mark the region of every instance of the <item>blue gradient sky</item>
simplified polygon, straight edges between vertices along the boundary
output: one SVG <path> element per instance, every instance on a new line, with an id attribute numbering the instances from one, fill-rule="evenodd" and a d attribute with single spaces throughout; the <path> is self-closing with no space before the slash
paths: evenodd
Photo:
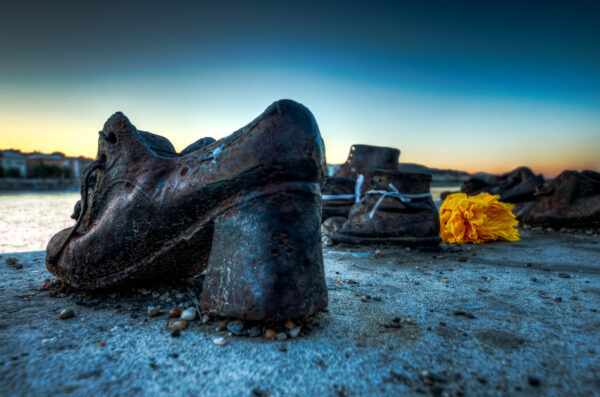
<path id="1" fill-rule="evenodd" d="M 139 4 L 21 3 L 9 7 L 0 17 L 0 147 L 17 147 L 25 150 L 62 151 L 74 155 L 94 156 L 98 131 L 107 117 L 118 109 L 126 113 L 137 127 L 165 135 L 180 149 L 202 136 L 222 137 L 246 124 L 277 98 L 292 98 L 311 108 L 321 128 L 329 163 L 343 162 L 352 143 L 366 143 L 398 147 L 402 150 L 401 161 L 417 162 L 436 167 L 502 172 L 523 164 L 551 176 L 563 169 L 600 169 L 600 15 L 600 3 L 503 2 L 371 2 L 352 6 L 343 3 L 278 2 L 251 5 L 231 2 Z"/>

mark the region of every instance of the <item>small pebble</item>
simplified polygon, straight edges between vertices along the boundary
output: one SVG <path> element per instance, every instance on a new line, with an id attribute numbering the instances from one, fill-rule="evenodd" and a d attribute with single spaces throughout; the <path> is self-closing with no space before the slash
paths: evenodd
<path id="1" fill-rule="evenodd" d="M 442 283 L 447 283 L 450 281 L 446 278 L 444 278 L 443 280 L 442 278 Z"/>
<path id="2" fill-rule="evenodd" d="M 156 291 L 153 291 L 152 293 L 152 297 L 155 298 L 159 298 L 160 296 L 160 292 Z"/>
<path id="3" fill-rule="evenodd" d="M 243 334 L 244 327 L 244 323 L 238 319 L 227 324 L 227 329 L 234 335 L 238 336 Z"/>
<path id="4" fill-rule="evenodd" d="M 211 319 L 209 315 L 207 314 L 203 314 L 202 319 L 202 323 L 205 324 L 209 323 Z"/>
<path id="5" fill-rule="evenodd" d="M 106 342 L 104 341 L 100 341 L 99 343 L 98 341 L 98 346 L 102 347 L 106 345 Z"/>
<path id="6" fill-rule="evenodd" d="M 192 321 L 196 319 L 196 310 L 193 308 L 188 308 L 181 313 L 181 319 L 189 321 Z"/>
<path id="7" fill-rule="evenodd" d="M 149 295 L 151 292 L 147 289 L 140 289 L 137 291 L 143 295 Z"/>
<path id="8" fill-rule="evenodd" d="M 187 322 L 184 320 L 179 320 L 169 324 L 168 328 L 170 329 L 168 330 L 182 330 L 186 328 L 187 326 Z"/>
<path id="9" fill-rule="evenodd" d="M 228 321 L 226 320 L 219 320 L 217 324 L 217 331 L 225 331 L 227 328 Z"/>
<path id="10" fill-rule="evenodd" d="M 278 333 L 276 334 L 276 338 L 278 341 L 282 341 L 287 339 L 287 334 L 282 332 L 283 333 Z"/>
<path id="11" fill-rule="evenodd" d="M 148 316 L 156 316 L 162 313 L 160 307 L 154 306 L 149 306 L 147 312 Z"/>
<path id="12" fill-rule="evenodd" d="M 295 338 L 300 334 L 302 328 L 301 326 L 297 326 L 293 328 L 288 332 L 288 333 L 290 337 Z"/>
<path id="13" fill-rule="evenodd" d="M 375 256 L 379 257 L 383 256 L 382 251 L 380 249 L 376 249 L 375 252 Z"/>
<path id="14" fill-rule="evenodd" d="M 325 247 L 329 247 L 334 245 L 335 244 L 334 240 L 327 236 L 323 236 L 322 239 L 322 243 Z"/>
<path id="15" fill-rule="evenodd" d="M 293 329 L 295 326 L 295 325 L 291 320 L 287 320 L 285 324 L 284 323 L 284 327 L 288 329 L 289 330 Z"/>
<path id="16" fill-rule="evenodd" d="M 70 309 L 64 309 L 60 312 L 59 317 L 61 319 L 67 319 L 73 317 L 74 317 L 74 311 Z"/>
<path id="17" fill-rule="evenodd" d="M 565 273 L 560 273 L 557 275 L 561 278 L 571 278 L 571 276 L 569 274 Z"/>
<path id="18" fill-rule="evenodd" d="M 277 335 L 277 333 L 272 329 L 266 329 L 265 334 L 265 338 L 270 340 L 275 339 L 276 339 Z"/>
<path id="19" fill-rule="evenodd" d="M 182 312 L 182 308 L 180 307 L 173 307 L 169 312 L 169 318 L 178 318 L 180 317 Z"/>
<path id="20" fill-rule="evenodd" d="M 223 337 L 220 337 L 213 339 L 213 343 L 218 346 L 223 346 L 227 343 L 227 339 Z"/>

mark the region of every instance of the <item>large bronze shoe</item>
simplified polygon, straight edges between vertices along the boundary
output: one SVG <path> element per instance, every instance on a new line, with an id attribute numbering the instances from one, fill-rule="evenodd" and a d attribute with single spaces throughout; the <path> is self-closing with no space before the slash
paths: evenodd
<path id="1" fill-rule="evenodd" d="M 211 143 L 210 139 L 198 142 L 178 155 L 166 138 L 137 130 L 122 113 L 116 113 L 106 123 L 100 134 L 97 157 L 83 177 L 80 203 L 75 226 L 60 232 L 52 238 L 47 247 L 47 266 L 49 271 L 74 287 L 91 290 L 153 279 L 164 279 L 196 274 L 206 269 L 201 305 L 204 310 L 216 314 L 250 320 L 277 320 L 307 316 L 326 307 L 327 297 L 320 241 L 321 200 L 320 189 L 324 173 L 324 147 L 316 121 L 308 109 L 291 100 L 281 100 L 268 107 L 265 112 L 249 124 L 226 138 Z"/>
<path id="2" fill-rule="evenodd" d="M 551 227 L 558 229 L 563 227 L 570 228 L 600 228 L 600 173 L 592 171 L 584 171 L 580 172 L 567 170 L 563 172 L 539 190 L 534 201 L 517 210 L 515 214 L 522 223 L 535 226 Z"/>
<path id="3" fill-rule="evenodd" d="M 439 215 L 429 191 L 431 178 L 430 174 L 404 173 L 396 171 L 375 170 L 367 191 L 358 202 L 353 206 L 347 219 L 342 217 L 332 217 L 323 222 L 322 233 L 336 242 L 355 244 L 397 244 L 415 246 L 435 245 L 441 241 L 439 235 L 440 230 Z"/>

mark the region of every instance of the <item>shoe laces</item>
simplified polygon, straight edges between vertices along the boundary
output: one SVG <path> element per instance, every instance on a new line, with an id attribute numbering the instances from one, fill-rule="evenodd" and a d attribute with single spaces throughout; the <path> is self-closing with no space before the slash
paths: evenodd
<path id="1" fill-rule="evenodd" d="M 403 203 L 410 203 L 413 199 L 422 198 L 426 198 L 431 197 L 431 193 L 413 194 L 404 194 L 399 191 L 391 182 L 388 186 L 390 187 L 391 191 L 381 190 L 371 190 L 366 192 L 367 195 L 372 195 L 376 194 L 381 195 L 372 209 L 369 214 L 369 218 L 373 217 L 376 211 L 386 197 L 394 198 L 401 201 Z"/>

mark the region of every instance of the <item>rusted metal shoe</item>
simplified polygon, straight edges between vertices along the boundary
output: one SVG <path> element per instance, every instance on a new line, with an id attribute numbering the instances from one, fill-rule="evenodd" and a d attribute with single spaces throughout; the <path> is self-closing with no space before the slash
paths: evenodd
<path id="1" fill-rule="evenodd" d="M 440 230 L 439 215 L 430 193 L 431 174 L 405 173 L 396 171 L 376 170 L 367 190 L 358 203 L 353 206 L 347 219 L 343 217 L 332 217 L 323 222 L 322 233 L 337 242 L 353 244 L 398 244 L 414 246 L 436 245 L 441 241 L 439 235 Z"/>
<path id="2" fill-rule="evenodd" d="M 534 201 L 517 210 L 515 214 L 522 223 L 535 226 L 551 227 L 557 229 L 564 227 L 569 228 L 600 228 L 600 173 L 588 170 L 580 172 L 568 170 L 563 172 L 539 190 Z"/>
<path id="3" fill-rule="evenodd" d="M 534 174 L 532 170 L 526 167 L 520 167 L 503 175 L 475 174 L 468 180 L 464 182 L 460 191 L 469 195 L 475 195 L 486 192 L 495 195 L 500 195 L 500 200 L 504 202 L 519 203 L 533 200 L 537 190 L 544 185 L 544 176 Z"/>
<path id="4" fill-rule="evenodd" d="M 316 121 L 308 109 L 294 101 L 281 100 L 268 107 L 265 112 L 245 127 L 221 140 L 204 139 L 178 154 L 166 138 L 137 130 L 122 113 L 116 113 L 106 123 L 100 134 L 97 158 L 83 174 L 80 206 L 75 212 L 77 221 L 74 227 L 61 231 L 52 238 L 47 247 L 47 269 L 72 286 L 88 290 L 118 286 L 153 279 L 167 279 L 206 272 L 201 303 L 203 310 L 215 314 L 249 320 L 280 320 L 310 315 L 326 307 L 327 297 L 320 241 L 321 200 L 320 189 L 324 173 L 324 147 Z"/>
<path id="5" fill-rule="evenodd" d="M 375 169 L 386 170 L 397 170 L 400 153 L 400 150 L 395 148 L 356 144 L 351 147 L 347 160 L 334 174 L 335 177 L 342 177 L 357 180 L 359 175 L 363 175 L 365 181 L 371 181 Z M 362 191 L 368 187 L 364 185 Z"/>
<path id="6" fill-rule="evenodd" d="M 336 172 L 334 177 L 327 177 L 322 188 L 323 200 L 323 212 L 322 216 L 323 220 L 327 219 L 334 216 L 342 216 L 347 217 L 353 204 L 357 202 L 361 193 L 364 193 L 366 187 L 363 181 L 369 181 L 372 177 L 375 169 L 393 170 L 397 170 L 400 151 L 394 148 L 373 146 L 369 145 L 353 145 L 350 150 L 347 160 Z"/>

